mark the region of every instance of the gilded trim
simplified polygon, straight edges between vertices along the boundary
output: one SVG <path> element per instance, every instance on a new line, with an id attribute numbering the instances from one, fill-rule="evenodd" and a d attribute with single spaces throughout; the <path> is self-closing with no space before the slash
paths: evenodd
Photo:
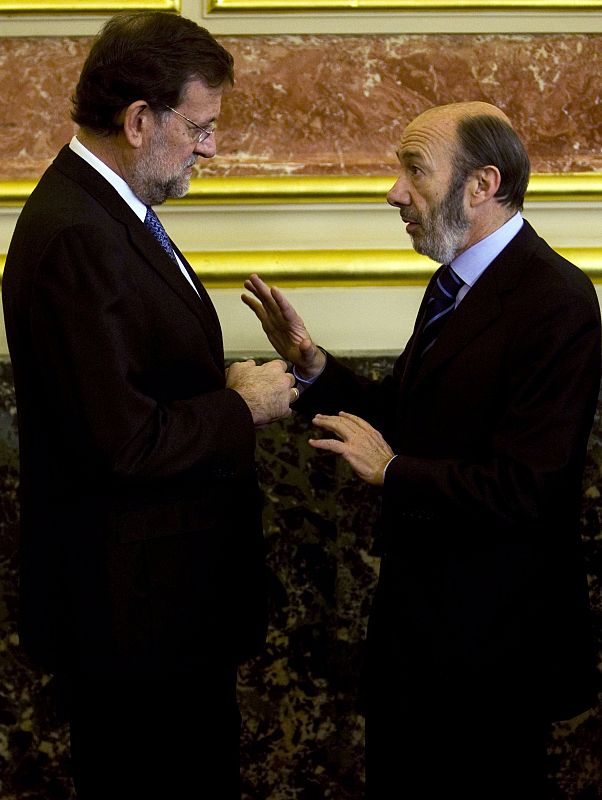
<path id="1" fill-rule="evenodd" d="M 103 12 L 114 12 L 131 9 L 173 10 L 180 11 L 180 0 L 71 0 L 71 3 L 66 0 L 0 0 L 0 13 L 49 13 L 53 12 L 60 13 Z"/>
<path id="2" fill-rule="evenodd" d="M 387 177 L 306 176 L 252 177 L 243 178 L 227 177 L 193 179 L 188 195 L 180 200 L 170 201 L 170 204 L 201 205 L 276 204 L 331 203 L 383 203 L 389 189 L 395 180 L 395 175 Z M 602 172 L 532 174 L 526 198 L 526 202 L 569 202 L 582 201 L 602 202 Z M 0 205 L 22 205 L 35 186 L 36 181 L 0 181 Z"/>
<path id="3" fill-rule="evenodd" d="M 602 6 L 602 0 L 207 0 L 207 13 L 242 12 L 304 12 L 311 13 L 340 11 L 344 12 L 359 11 L 373 12 L 392 11 L 445 11 L 449 10 L 462 11 L 479 9 L 489 11 L 497 9 L 527 9 L 549 11 L 569 9 L 574 10 L 599 10 Z"/>
<path id="4" fill-rule="evenodd" d="M 359 250 L 346 250 L 191 252 L 185 256 L 197 274 L 207 288 L 241 288 L 244 280 L 253 272 L 259 272 L 268 282 L 289 287 L 366 286 L 384 286 L 425 285 L 436 267 L 433 261 L 410 250 Z M 602 283 L 602 247 L 558 249 L 559 253 L 582 269 L 594 283 Z M 0 272 L 4 269 L 6 255 L 0 255 Z"/>

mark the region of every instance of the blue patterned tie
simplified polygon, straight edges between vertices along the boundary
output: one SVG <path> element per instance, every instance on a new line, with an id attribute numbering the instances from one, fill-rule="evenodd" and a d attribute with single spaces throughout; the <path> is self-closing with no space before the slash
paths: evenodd
<path id="1" fill-rule="evenodd" d="M 175 255 L 168 236 L 159 219 L 151 207 L 147 205 L 147 210 L 144 224 L 157 240 L 170 257 L 175 261 L 176 260 Z"/>
<path id="2" fill-rule="evenodd" d="M 455 307 L 457 293 L 464 284 L 457 274 L 446 264 L 442 269 L 431 291 L 431 295 L 427 302 L 425 320 L 422 327 L 419 351 L 422 358 L 433 345 L 439 334 L 444 324 Z"/>

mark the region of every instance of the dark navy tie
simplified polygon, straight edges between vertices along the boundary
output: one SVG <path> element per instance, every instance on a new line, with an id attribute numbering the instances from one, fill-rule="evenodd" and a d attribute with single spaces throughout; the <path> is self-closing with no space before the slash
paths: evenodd
<path id="1" fill-rule="evenodd" d="M 463 282 L 450 266 L 445 265 L 438 276 L 427 303 L 425 318 L 420 336 L 419 351 L 422 358 L 433 345 L 447 319 L 455 307 L 457 293 L 463 285 Z"/>
<path id="2" fill-rule="evenodd" d="M 159 219 L 151 207 L 147 206 L 146 216 L 144 222 L 145 226 L 147 227 L 170 257 L 175 261 L 175 255 L 168 236 Z"/>

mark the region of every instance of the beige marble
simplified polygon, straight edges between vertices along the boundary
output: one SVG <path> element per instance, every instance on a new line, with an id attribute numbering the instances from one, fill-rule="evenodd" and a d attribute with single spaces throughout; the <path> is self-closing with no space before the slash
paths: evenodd
<path id="1" fill-rule="evenodd" d="M 395 173 L 395 144 L 404 125 L 415 115 L 433 104 L 478 98 L 502 106 L 528 144 L 535 172 L 602 171 L 602 106 L 599 81 L 602 46 L 602 34 L 466 35 L 312 35 L 226 36 L 219 39 L 235 55 L 237 83 L 225 100 L 218 140 L 219 156 L 202 164 L 203 174 L 221 176 L 310 174 L 323 175 L 380 175 Z M 36 179 L 74 130 L 69 118 L 69 99 L 91 39 L 81 38 L 0 38 L 0 180 Z"/>

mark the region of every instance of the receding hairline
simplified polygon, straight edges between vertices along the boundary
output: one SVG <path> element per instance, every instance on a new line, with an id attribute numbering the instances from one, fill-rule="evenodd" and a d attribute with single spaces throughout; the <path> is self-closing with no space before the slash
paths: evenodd
<path id="1" fill-rule="evenodd" d="M 507 115 L 498 107 L 492 104 L 482 101 L 467 101 L 431 107 L 427 109 L 415 118 L 413 122 L 422 118 L 427 119 L 431 117 L 437 120 L 448 120 L 457 124 L 463 119 L 482 117 L 491 117 L 500 119 L 513 128 L 513 126 Z"/>

